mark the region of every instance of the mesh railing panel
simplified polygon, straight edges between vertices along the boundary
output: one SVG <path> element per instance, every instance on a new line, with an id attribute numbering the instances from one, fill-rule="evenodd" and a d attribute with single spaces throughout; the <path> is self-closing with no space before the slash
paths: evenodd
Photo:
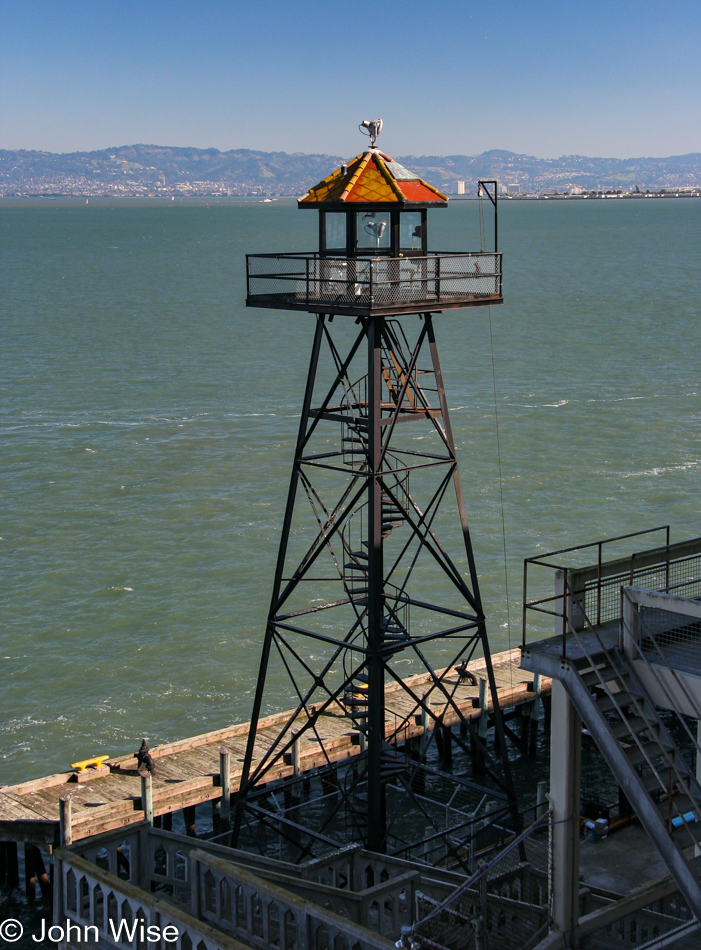
<path id="1" fill-rule="evenodd" d="M 636 568 L 634 557 L 631 562 L 631 569 L 603 579 L 599 585 L 597 578 L 589 582 L 583 587 L 585 612 L 589 621 L 602 623 L 619 618 L 621 609 L 620 592 L 621 587 L 630 585 L 649 590 L 662 591 L 679 596 L 692 599 L 701 597 L 701 558 L 696 556 L 662 563 L 642 568 Z"/>
<path id="2" fill-rule="evenodd" d="M 331 258 L 312 255 L 248 256 L 248 297 L 275 297 L 292 302 L 344 306 L 383 307 L 398 307 L 402 304 L 494 296 L 501 294 L 501 257 L 497 254 L 439 254 L 423 257 L 365 259 Z"/>
<path id="3" fill-rule="evenodd" d="M 658 663 L 663 660 L 674 669 L 684 669 L 696 672 L 701 671 L 701 621 L 681 614 L 640 605 L 639 610 L 641 625 L 640 647 L 642 651 L 651 663 Z"/>

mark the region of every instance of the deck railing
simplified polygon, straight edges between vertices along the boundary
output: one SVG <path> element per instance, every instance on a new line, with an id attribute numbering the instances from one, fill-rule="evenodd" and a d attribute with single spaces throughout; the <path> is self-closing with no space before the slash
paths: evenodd
<path id="1" fill-rule="evenodd" d="M 145 823 L 78 842 L 55 852 L 54 922 L 94 928 L 89 935 L 109 947 L 121 946 L 115 934 L 129 935 L 133 928 L 168 927 L 177 935 L 176 950 L 242 950 L 242 946 L 288 950 L 323 950 L 330 947 L 354 947 L 363 950 L 387 950 L 413 919 L 418 890 L 439 901 L 456 888 L 462 877 L 442 869 L 425 868 L 390 856 L 368 853 L 357 846 L 301 866 L 279 860 L 243 853 L 217 844 L 156 829 Z M 75 947 L 84 938 L 75 936 Z"/>
<path id="2" fill-rule="evenodd" d="M 621 589 L 627 585 L 665 592 L 692 599 L 701 597 L 701 538 L 671 544 L 669 540 L 669 526 L 663 526 L 589 544 L 568 548 L 524 560 L 522 647 L 527 645 L 529 620 L 534 623 L 536 615 L 551 616 L 554 621 L 554 629 L 537 631 L 537 639 L 555 635 L 562 637 L 562 655 L 566 657 L 566 634 L 581 631 L 588 624 L 596 626 L 621 619 Z M 660 546 L 635 550 L 623 556 L 613 557 L 623 543 L 629 549 L 639 543 L 639 538 L 662 532 L 666 542 Z"/>
<path id="3" fill-rule="evenodd" d="M 480 302 L 502 302 L 502 254 L 494 252 L 456 253 L 450 252 L 435 252 L 423 257 L 369 257 L 355 258 L 322 256 L 314 252 L 296 254 L 247 255 L 247 302 L 249 306 L 279 306 L 283 308 L 319 310 L 325 308 L 335 312 L 366 310 L 370 311 L 409 312 L 428 307 L 438 309 Z"/>

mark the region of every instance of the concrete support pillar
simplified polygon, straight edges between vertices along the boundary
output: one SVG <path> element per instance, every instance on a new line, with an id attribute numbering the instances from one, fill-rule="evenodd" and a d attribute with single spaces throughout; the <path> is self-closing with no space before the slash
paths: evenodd
<path id="1" fill-rule="evenodd" d="M 553 811 L 553 926 L 565 936 L 569 946 L 573 946 L 574 934 L 579 914 L 579 826 L 581 759 L 581 720 L 560 681 L 552 680 L 552 717 L 551 738 L 550 799 Z"/>

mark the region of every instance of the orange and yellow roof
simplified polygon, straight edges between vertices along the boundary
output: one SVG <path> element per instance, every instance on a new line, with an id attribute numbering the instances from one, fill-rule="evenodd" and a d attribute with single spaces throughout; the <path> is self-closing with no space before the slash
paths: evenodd
<path id="1" fill-rule="evenodd" d="M 336 170 L 312 188 L 297 202 L 300 208 L 315 208 L 327 210 L 337 210 L 348 209 L 355 205 L 395 205 L 421 207 L 438 207 L 447 205 L 448 197 L 378 149 L 372 149 L 361 154 Z"/>

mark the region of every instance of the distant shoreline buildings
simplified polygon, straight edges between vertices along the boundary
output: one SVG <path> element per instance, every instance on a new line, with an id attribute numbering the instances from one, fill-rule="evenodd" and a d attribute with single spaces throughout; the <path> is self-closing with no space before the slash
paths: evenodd
<path id="1" fill-rule="evenodd" d="M 55 197 L 268 197 L 299 196 L 332 164 L 342 161 L 344 156 L 239 150 L 224 152 L 218 150 L 137 145 L 97 151 L 62 154 L 21 150 L 0 150 L 0 196 Z M 558 159 L 541 159 L 502 150 L 494 150 L 475 156 L 396 156 L 399 162 L 435 182 L 445 193 L 462 198 L 474 196 L 479 178 L 499 180 L 501 196 L 508 198 L 547 197 L 641 196 L 647 194 L 690 196 L 701 194 L 701 153 L 663 158 L 615 159 L 564 156 Z"/>

